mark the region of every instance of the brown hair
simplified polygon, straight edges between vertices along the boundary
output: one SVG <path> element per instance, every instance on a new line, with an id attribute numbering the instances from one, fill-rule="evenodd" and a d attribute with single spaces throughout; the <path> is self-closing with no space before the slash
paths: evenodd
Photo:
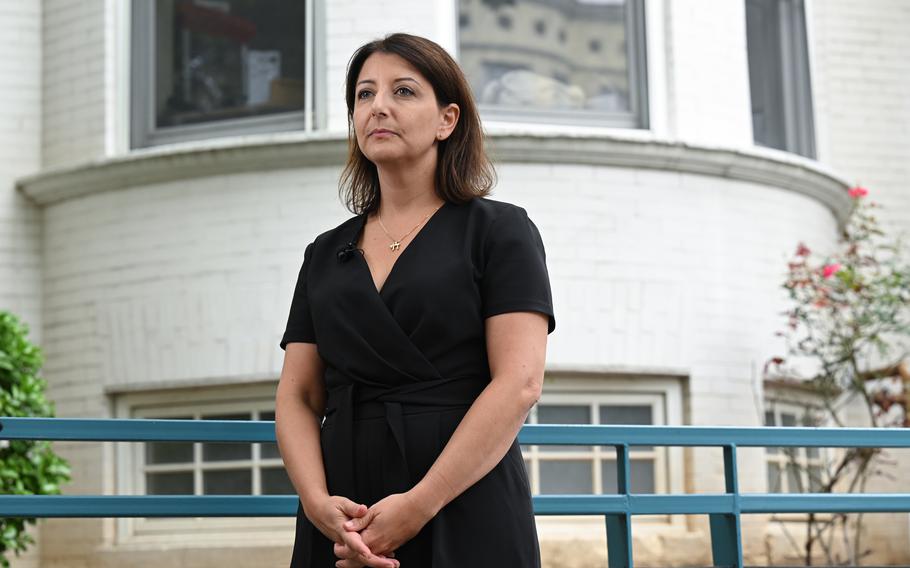
<path id="1" fill-rule="evenodd" d="M 345 205 L 356 214 L 367 213 L 378 209 L 380 196 L 378 169 L 362 152 L 358 145 L 353 125 L 353 115 L 355 103 L 355 85 L 363 64 L 372 53 L 379 52 L 397 55 L 403 58 L 431 83 L 439 109 L 453 102 L 459 106 L 460 114 L 456 126 L 447 139 L 437 142 L 437 161 L 435 185 L 438 196 L 450 202 L 463 203 L 476 197 L 488 195 L 497 178 L 492 164 L 485 152 L 482 125 L 469 85 L 460 67 L 442 47 L 429 39 L 404 33 L 395 33 L 361 46 L 352 56 L 348 64 L 345 87 L 347 104 L 349 155 L 340 180 L 339 190 Z"/>

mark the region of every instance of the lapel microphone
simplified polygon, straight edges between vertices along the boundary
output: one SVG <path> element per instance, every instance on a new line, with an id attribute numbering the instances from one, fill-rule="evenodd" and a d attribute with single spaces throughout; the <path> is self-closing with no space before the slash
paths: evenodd
<path id="1" fill-rule="evenodd" d="M 352 241 L 338 249 L 337 253 L 338 263 L 345 262 L 350 259 L 353 254 L 358 250 L 354 241 Z"/>

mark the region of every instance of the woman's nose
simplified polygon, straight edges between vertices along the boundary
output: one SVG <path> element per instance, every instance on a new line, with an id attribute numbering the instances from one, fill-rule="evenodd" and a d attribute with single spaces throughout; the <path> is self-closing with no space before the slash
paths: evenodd
<path id="1" fill-rule="evenodd" d="M 371 111 L 373 115 L 386 113 L 386 103 L 383 95 L 376 93 L 373 97 L 371 104 Z"/>

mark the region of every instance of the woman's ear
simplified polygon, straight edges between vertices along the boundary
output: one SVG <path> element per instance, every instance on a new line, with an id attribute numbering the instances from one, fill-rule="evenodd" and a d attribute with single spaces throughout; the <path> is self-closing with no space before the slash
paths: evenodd
<path id="1" fill-rule="evenodd" d="M 460 109 L 456 103 L 449 103 L 441 112 L 441 123 L 436 136 L 437 140 L 443 140 L 449 137 L 456 126 L 460 115 Z"/>

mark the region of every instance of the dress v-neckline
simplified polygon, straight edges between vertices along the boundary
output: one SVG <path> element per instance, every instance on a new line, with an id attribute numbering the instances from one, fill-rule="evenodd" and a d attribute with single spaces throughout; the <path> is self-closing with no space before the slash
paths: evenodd
<path id="1" fill-rule="evenodd" d="M 381 297 L 383 292 L 388 288 L 389 282 L 403 258 L 419 238 L 431 224 L 438 214 L 449 205 L 450 201 L 445 201 L 426 221 L 423 225 L 413 236 L 410 243 L 404 248 L 393 263 L 380 288 L 376 287 L 372 271 L 366 259 L 364 254 L 357 255 L 362 261 L 367 275 L 369 279 L 369 286 L 373 290 Z M 362 213 L 360 223 L 358 229 L 351 242 L 357 243 L 365 229 L 368 213 Z"/>

